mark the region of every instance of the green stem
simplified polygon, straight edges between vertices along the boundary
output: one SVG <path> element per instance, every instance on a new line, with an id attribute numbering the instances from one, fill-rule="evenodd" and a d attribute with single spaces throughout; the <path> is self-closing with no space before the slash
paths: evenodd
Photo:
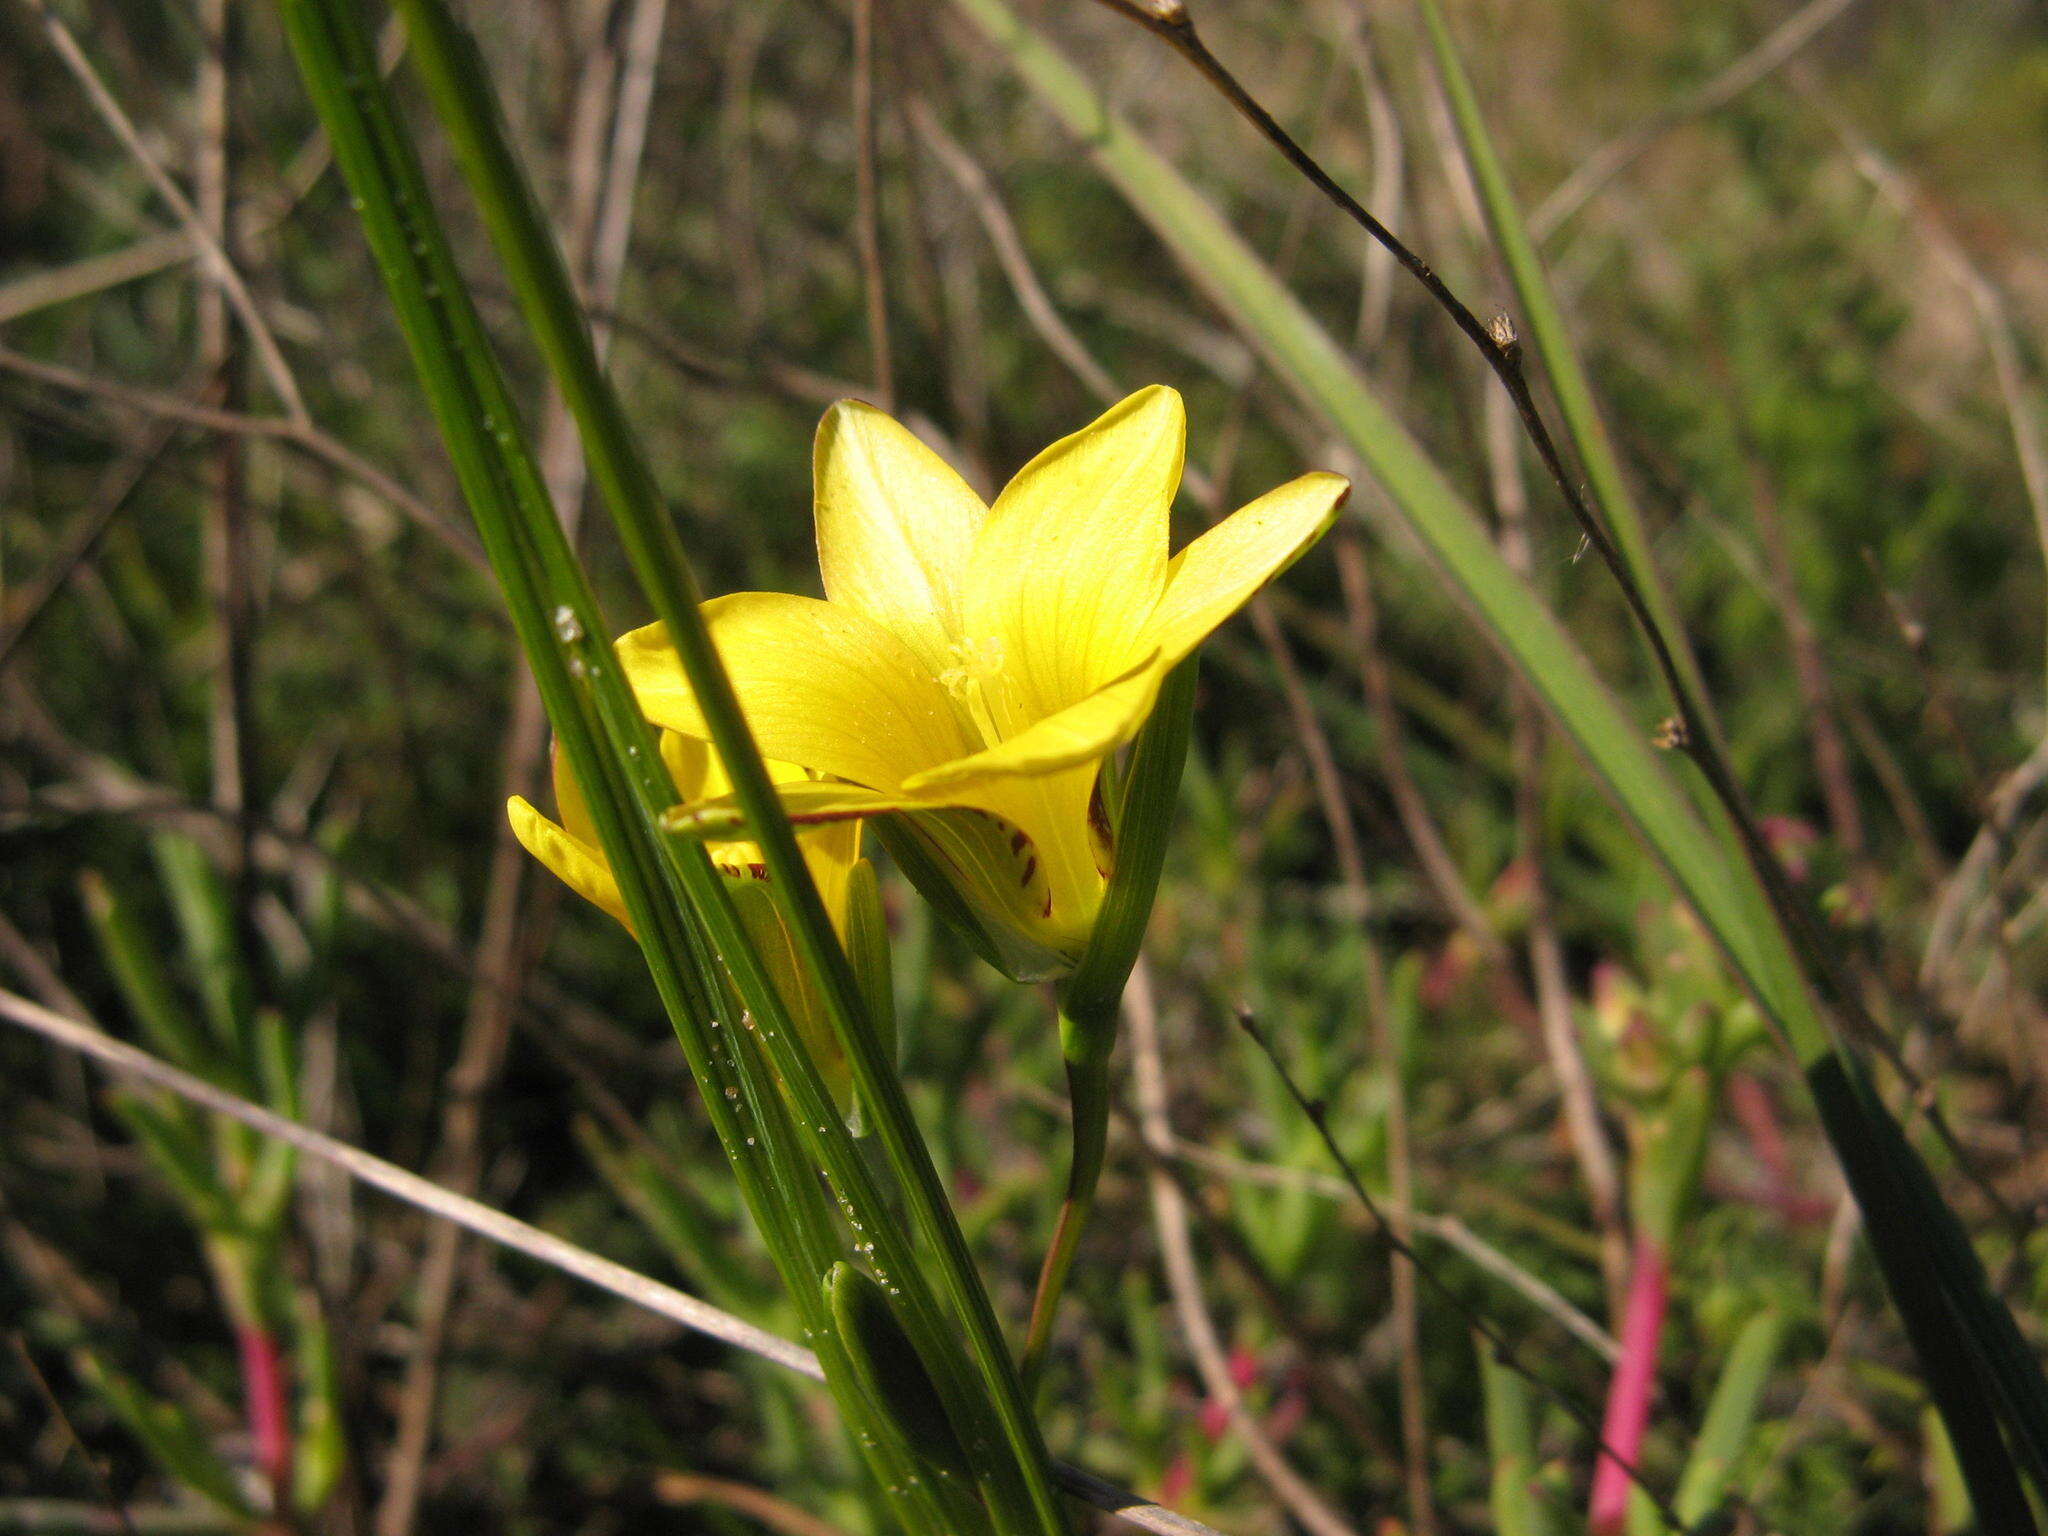
<path id="1" fill-rule="evenodd" d="M 1037 1386 L 1061 1294 L 1093 1202 L 1103 1163 L 1110 1106 L 1109 1065 L 1124 988 L 1136 963 L 1156 897 L 1191 734 L 1199 664 L 1191 657 L 1168 674 L 1152 713 L 1133 746 L 1124 773 L 1115 776 L 1105 764 L 1105 779 L 1122 779 L 1116 803 L 1114 866 L 1087 950 L 1061 988 L 1061 1041 L 1067 1068 L 1072 1118 L 1072 1141 L 1067 1189 L 1037 1285 L 1023 1356 L 1022 1374 L 1029 1387 Z"/>
<path id="2" fill-rule="evenodd" d="M 1108 1058 L 1104 1056 L 1068 1060 L 1067 1071 L 1072 1119 L 1072 1139 L 1066 1191 L 1036 1287 L 1020 1368 L 1028 1391 L 1037 1391 L 1060 1299 L 1084 1228 L 1091 1214 L 1105 1156 L 1110 1105 Z M 1063 1038 L 1073 1031 L 1069 1019 L 1061 1018 Z"/>

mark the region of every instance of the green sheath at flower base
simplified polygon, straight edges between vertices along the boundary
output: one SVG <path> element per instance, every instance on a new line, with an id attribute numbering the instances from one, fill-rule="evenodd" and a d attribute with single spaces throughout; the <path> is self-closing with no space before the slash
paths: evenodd
<path id="1" fill-rule="evenodd" d="M 1017 980 L 1065 976 L 1087 954 L 1118 855 L 1098 788 L 1103 761 L 1138 734 L 1176 665 L 1328 528 L 1349 488 L 1338 475 L 1309 473 L 1260 497 L 1170 557 L 1168 514 L 1182 474 L 1186 420 L 1178 394 L 1156 385 L 1131 396 L 1029 462 L 989 506 L 908 429 L 859 401 L 834 405 L 820 426 L 814 459 L 816 529 L 825 601 L 784 593 L 740 593 L 707 602 L 702 611 L 763 752 L 817 776 L 776 786 L 790 819 L 801 828 L 857 818 L 894 818 L 893 840 L 916 844 L 904 868 L 983 953 Z M 650 720 L 699 737 L 708 729 L 664 629 L 653 625 L 622 638 L 618 655 Z M 742 819 L 730 795 L 683 809 L 672 829 L 730 836 Z"/>
<path id="2" fill-rule="evenodd" d="M 841 1342 L 865 1393 L 902 1429 L 904 1440 L 940 1470 L 963 1479 L 972 1479 L 972 1468 L 927 1369 L 892 1310 L 881 1285 L 868 1274 L 842 1261 L 834 1264 L 822 1280 L 824 1294 Z"/>

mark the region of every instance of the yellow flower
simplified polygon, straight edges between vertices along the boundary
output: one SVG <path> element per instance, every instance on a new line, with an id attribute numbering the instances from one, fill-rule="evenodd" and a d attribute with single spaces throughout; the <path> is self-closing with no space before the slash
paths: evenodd
<path id="1" fill-rule="evenodd" d="M 752 841 L 731 840 L 708 843 L 711 861 L 733 884 L 732 893 L 743 923 L 827 1081 L 844 1099 L 850 1074 L 811 980 L 765 886 L 767 875 L 761 851 Z M 560 823 L 548 819 L 521 796 L 508 800 L 508 816 L 515 835 L 524 848 L 575 892 L 632 928 L 619 885 L 604 855 L 582 791 L 558 750 L 553 762 L 553 785 Z M 841 943 L 846 943 L 850 880 L 859 857 L 860 825 L 847 821 L 799 830 L 799 845 Z M 721 796 L 731 788 L 722 764 L 704 741 L 672 731 L 663 731 L 659 748 L 682 801 Z M 785 785 L 805 780 L 805 771 L 796 765 L 770 761 L 770 777 Z"/>
<path id="2" fill-rule="evenodd" d="M 1014 975 L 1051 975 L 1070 967 L 1085 948 L 1115 853 L 1096 790 L 1102 760 L 1136 735 L 1168 671 L 1322 535 L 1349 488 L 1337 475 L 1307 474 L 1257 499 L 1169 558 L 1169 512 L 1182 474 L 1186 420 L 1179 395 L 1158 385 L 1138 392 L 1035 457 L 987 507 L 947 464 L 890 417 L 858 401 L 835 404 L 819 429 L 814 458 L 816 534 L 826 599 L 753 591 L 712 600 L 702 610 L 762 751 L 822 777 L 781 783 L 783 802 L 799 827 L 899 814 L 1003 949 Z M 652 625 L 621 638 L 618 653 L 646 715 L 668 730 L 702 738 L 709 732 L 664 629 Z M 694 808 L 701 829 L 733 825 L 729 796 Z"/>

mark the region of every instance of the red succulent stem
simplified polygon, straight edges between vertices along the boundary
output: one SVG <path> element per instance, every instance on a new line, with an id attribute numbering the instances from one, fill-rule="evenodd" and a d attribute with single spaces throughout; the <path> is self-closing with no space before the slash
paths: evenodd
<path id="1" fill-rule="evenodd" d="M 1631 1486 L 1628 1468 L 1638 1465 L 1655 1381 L 1656 1364 L 1669 1297 L 1669 1273 L 1664 1246 L 1654 1238 L 1640 1235 L 1636 1241 L 1619 1342 L 1620 1348 L 1608 1394 L 1601 1434 L 1602 1450 L 1594 1473 L 1588 1523 L 1593 1536 L 1619 1536 L 1624 1527 Z"/>
<path id="2" fill-rule="evenodd" d="M 273 1513 L 283 1516 L 289 1509 L 293 1446 L 286 1367 L 275 1335 L 264 1327 L 244 1324 L 236 1327 L 245 1405 L 252 1440 L 255 1464 L 273 1493 Z"/>

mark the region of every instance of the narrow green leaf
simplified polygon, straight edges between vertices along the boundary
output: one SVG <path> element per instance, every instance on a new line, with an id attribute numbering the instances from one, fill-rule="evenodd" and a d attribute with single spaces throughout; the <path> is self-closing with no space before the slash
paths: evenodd
<path id="1" fill-rule="evenodd" d="M 867 1004 L 868 1016 L 880 1033 L 879 1048 L 893 1062 L 897 1053 L 897 1023 L 890 939 L 878 878 L 871 860 L 858 860 L 849 880 L 847 950 Z"/>
<path id="2" fill-rule="evenodd" d="M 112 1097 L 112 1108 L 128 1127 L 193 1221 L 204 1229 L 227 1231 L 239 1226 L 236 1203 L 222 1186 L 209 1145 L 195 1118 L 186 1112 L 182 1104 L 162 1103 L 134 1092 L 120 1092 Z"/>
<path id="3" fill-rule="evenodd" d="M 223 1051 L 237 1064 L 247 1060 L 252 1027 L 253 990 L 237 934 L 232 904 L 226 889 L 205 852 L 196 841 L 179 833 L 162 833 L 152 839 L 152 848 L 212 1030 Z"/>
<path id="4" fill-rule="evenodd" d="M 958 1477 L 974 1476 L 928 1370 L 892 1311 L 882 1286 L 864 1272 L 843 1262 L 833 1265 L 822 1285 L 842 1340 L 864 1385 L 877 1403 L 902 1427 L 905 1438 L 935 1467 Z"/>
<path id="5" fill-rule="evenodd" d="M 242 1498 L 232 1473 L 214 1452 L 206 1432 L 180 1405 L 158 1398 L 90 1350 L 78 1352 L 82 1374 L 174 1482 L 200 1496 L 239 1522 L 253 1520 L 254 1512 Z"/>
<path id="6" fill-rule="evenodd" d="M 1500 1360 L 1485 1338 L 1474 1337 L 1474 1349 L 1480 1368 L 1487 1446 L 1490 1464 L 1490 1507 L 1496 1536 L 1553 1536 L 1548 1510 L 1536 1492 L 1537 1461 L 1534 1423 L 1527 1382 Z"/>
<path id="7" fill-rule="evenodd" d="M 827 1164 L 846 1199 L 879 1217 L 888 1209 L 818 1077 L 704 852 L 658 836 L 656 829 L 673 796 L 651 730 L 617 672 L 602 616 L 556 523 L 508 387 L 448 249 L 409 135 L 396 115 L 353 0 L 279 0 L 295 56 L 335 148 L 424 386 L 560 742 L 577 776 L 661 995 L 742 1191 L 817 1342 L 842 1409 L 856 1425 L 862 1416 L 817 1290 L 827 1243 L 817 1168 Z M 438 8 L 414 8 L 407 19 L 422 22 L 413 47 L 444 109 L 455 99 L 470 143 L 497 147 L 496 173 L 513 176 L 483 75 L 468 51 L 434 46 L 452 25 Z M 860 1447 L 909 1528 L 923 1532 L 943 1527 L 932 1496 L 902 1489 L 902 1461 L 885 1435 L 859 1437 Z M 729 967 L 777 1053 L 775 1071 L 803 1114 L 800 1135 L 736 1027 L 743 1011 L 727 996 L 724 967 Z M 998 1483 L 1045 1483 L 1035 1426 L 1012 1418 L 1004 1427 L 1012 1454 L 991 1463 Z M 885 1222 L 875 1231 L 908 1294 L 924 1290 L 910 1249 Z M 927 1291 L 920 1309 L 920 1348 L 960 1351 Z M 964 1420 L 985 1416 L 986 1395 L 949 1370 Z M 572 301 L 563 293 L 554 318 L 588 351 Z M 525 198 L 517 185 L 479 199 L 488 213 Z M 982 1297 L 981 1351 L 1001 1341 Z M 1003 1507 L 1022 1502 L 1058 1518 L 1055 1504 L 1020 1492 Z M 1005 1512 L 1003 1529 L 1055 1529 L 1045 1521 L 1014 1523 Z M 656 525 L 674 538 L 657 506 L 640 527 Z M 687 920 L 693 910 L 710 926 L 708 935 Z M 956 1241 L 955 1284 L 966 1248 Z M 926 1188 L 944 1202 L 933 1170 Z"/>
<path id="8" fill-rule="evenodd" d="M 294 1293 L 293 1342 L 298 1413 L 293 1462 L 293 1505 L 301 1514 L 315 1514 L 324 1507 L 338 1484 L 346 1463 L 346 1438 L 343 1427 L 340 1385 L 332 1338 L 315 1294 L 302 1288 Z"/>
<path id="9" fill-rule="evenodd" d="M 125 900 L 98 872 L 89 871 L 80 878 L 81 895 L 100 950 L 128 1008 L 153 1048 L 166 1058 L 203 1075 L 214 1076 L 219 1066 L 219 1053 L 195 1024 L 159 961 L 155 947 L 142 932 Z"/>
<path id="10" fill-rule="evenodd" d="M 1783 1315 L 1770 1309 L 1749 1319 L 1730 1350 L 1672 1501 L 1678 1514 L 1690 1524 L 1705 1519 L 1723 1499 L 1736 1464 L 1750 1444 L 1761 1396 L 1776 1362 L 1784 1331 Z"/>

